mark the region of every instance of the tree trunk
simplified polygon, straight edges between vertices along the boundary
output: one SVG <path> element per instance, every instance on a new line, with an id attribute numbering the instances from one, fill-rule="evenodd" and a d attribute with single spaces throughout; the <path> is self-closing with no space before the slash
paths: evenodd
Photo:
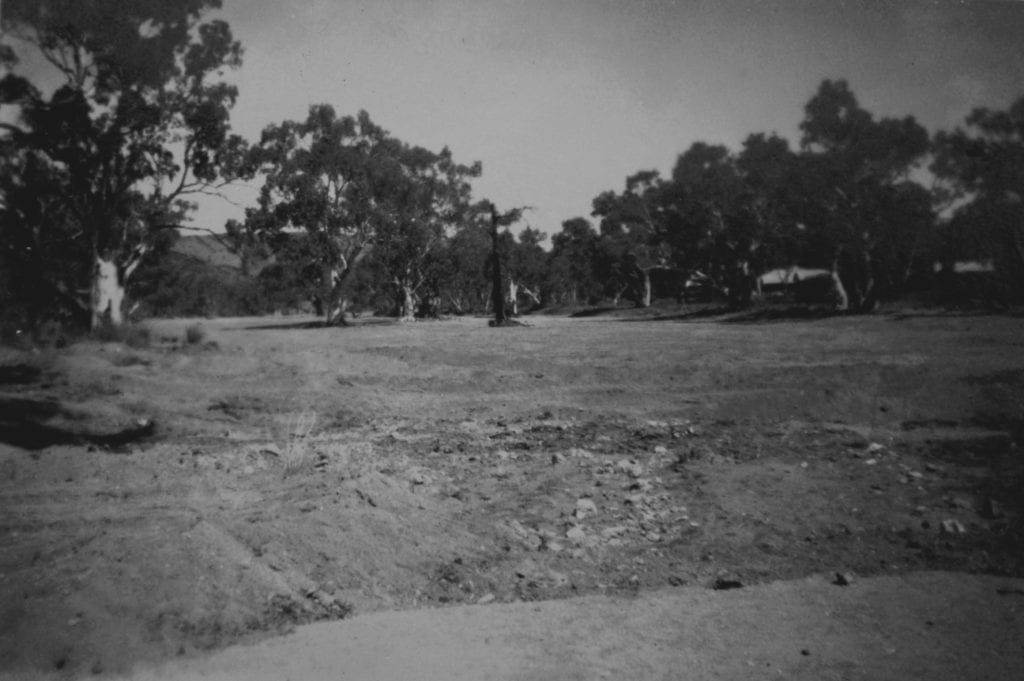
<path id="1" fill-rule="evenodd" d="M 833 288 L 833 292 L 835 299 L 834 309 L 838 311 L 846 311 L 849 307 L 849 298 L 838 272 L 838 260 L 833 260 L 831 271 L 831 276 Z"/>
<path id="2" fill-rule="evenodd" d="M 523 294 L 530 298 L 534 303 L 534 309 L 539 309 L 542 305 L 541 297 L 540 296 L 539 291 L 533 290 L 529 288 L 524 286 L 522 289 Z"/>
<path id="3" fill-rule="evenodd" d="M 519 315 L 518 306 L 518 291 L 519 287 L 514 280 L 510 278 L 509 283 L 508 298 L 511 312 L 509 313 L 514 317 Z"/>
<path id="4" fill-rule="evenodd" d="M 646 269 L 641 269 L 642 281 L 642 294 L 640 299 L 638 302 L 638 307 L 645 308 L 650 307 L 652 299 L 652 288 L 650 270 Z"/>
<path id="5" fill-rule="evenodd" d="M 125 288 L 120 275 L 117 263 L 113 258 L 107 260 L 97 253 L 94 262 L 90 301 L 91 329 L 95 330 L 105 323 L 118 326 L 124 323 L 122 308 L 125 295 Z"/>
<path id="6" fill-rule="evenodd" d="M 876 310 L 878 305 L 878 295 L 876 283 L 874 275 L 874 269 L 870 251 L 865 248 L 862 257 L 864 282 L 862 295 L 857 308 L 862 312 L 872 312 Z"/>
<path id="7" fill-rule="evenodd" d="M 618 307 L 622 296 L 629 288 L 629 284 L 624 284 L 617 287 L 614 291 L 612 298 L 612 303 L 613 307 Z"/>
<path id="8" fill-rule="evenodd" d="M 737 261 L 735 275 L 731 291 L 731 299 L 733 307 L 742 308 L 748 307 L 752 304 L 754 289 L 754 284 L 750 272 L 749 261 L 745 260 Z"/>
<path id="9" fill-rule="evenodd" d="M 338 274 L 336 269 L 332 265 L 324 264 L 321 269 L 321 294 L 320 298 L 321 304 L 320 311 L 324 316 L 325 325 L 330 326 L 336 323 L 339 306 L 337 300 L 336 282 Z"/>
<path id="10" fill-rule="evenodd" d="M 415 296 L 413 288 L 408 281 L 402 281 L 398 283 L 400 296 L 399 307 L 399 321 L 407 322 L 408 321 L 415 321 Z"/>
<path id="11" fill-rule="evenodd" d="M 325 326 L 343 326 L 347 324 L 346 315 L 348 303 L 341 295 L 341 287 L 342 277 L 336 267 L 329 265 L 324 265 L 322 269 L 322 280 L 321 311 L 325 318 Z"/>
<path id="12" fill-rule="evenodd" d="M 491 296 L 494 309 L 494 325 L 502 325 L 507 319 L 505 311 L 504 300 L 504 296 L 502 290 L 502 278 L 500 256 L 498 245 L 498 217 L 492 205 L 492 223 L 491 227 L 492 247 L 492 287 Z"/>

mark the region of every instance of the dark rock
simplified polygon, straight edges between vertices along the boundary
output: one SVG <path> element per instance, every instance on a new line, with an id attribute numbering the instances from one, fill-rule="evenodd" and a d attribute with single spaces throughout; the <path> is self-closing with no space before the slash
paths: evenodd
<path id="1" fill-rule="evenodd" d="M 848 586 L 853 583 L 855 578 L 852 572 L 835 572 L 832 583 L 838 586 Z"/>
<path id="2" fill-rule="evenodd" d="M 741 588 L 745 585 L 737 578 L 730 576 L 721 576 L 716 578 L 712 586 L 713 590 L 727 590 Z"/>
<path id="3" fill-rule="evenodd" d="M 1005 516 L 1005 513 L 1001 505 L 996 501 L 988 497 L 981 505 L 980 513 L 984 518 L 995 519 L 1000 518 Z"/>

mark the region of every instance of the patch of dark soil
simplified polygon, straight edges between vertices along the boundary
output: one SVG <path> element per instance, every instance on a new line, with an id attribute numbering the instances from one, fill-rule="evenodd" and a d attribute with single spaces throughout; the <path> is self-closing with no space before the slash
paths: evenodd
<path id="1" fill-rule="evenodd" d="M 991 385 L 1013 385 L 1020 386 L 1024 385 L 1024 369 L 1008 369 L 967 377 L 963 380 L 969 384 L 986 386 Z"/>
<path id="2" fill-rule="evenodd" d="M 34 383 L 39 381 L 43 373 L 42 367 L 25 364 L 16 364 L 14 365 L 0 366 L 0 385 L 25 385 Z"/>
<path id="3" fill-rule="evenodd" d="M 621 308 L 609 306 L 603 307 L 596 307 L 579 310 L 573 312 L 568 315 L 571 318 L 584 318 L 604 315 L 610 313 L 619 312 Z"/>
<path id="4" fill-rule="evenodd" d="M 61 412 L 61 404 L 55 400 L 49 399 L 33 399 L 14 397 L 0 397 L 0 422 L 9 421 L 17 422 L 22 421 L 38 421 L 50 418 Z"/>
<path id="5" fill-rule="evenodd" d="M 499 322 L 492 320 L 488 321 L 488 326 L 493 328 L 504 327 L 528 327 L 529 325 L 511 318 L 507 318 Z"/>
<path id="6" fill-rule="evenodd" d="M 727 306 L 717 305 L 704 305 L 697 307 L 688 306 L 681 311 L 665 312 L 663 308 L 635 308 L 631 314 L 624 314 L 616 321 L 629 322 L 651 322 L 703 320 L 720 317 L 727 314 L 733 310 Z"/>
<path id="7" fill-rule="evenodd" d="M 268 412 L 268 406 L 264 400 L 256 396 L 238 395 L 229 395 L 222 398 L 215 400 L 207 407 L 208 411 L 219 411 L 236 420 L 243 420 L 249 415 Z"/>
<path id="8" fill-rule="evenodd" d="M 102 432 L 48 424 L 47 420 L 59 414 L 69 415 L 58 403 L 50 400 L 37 400 L 17 398 L 2 398 L 0 402 L 0 442 L 32 450 L 37 450 L 56 445 L 92 445 L 114 449 L 153 437 L 156 431 L 156 423 L 148 419 L 141 419 L 129 426 L 117 430 Z M 82 420 L 82 415 L 72 414 Z"/>
<path id="9" fill-rule="evenodd" d="M 906 431 L 937 428 L 954 428 L 959 425 L 956 421 L 941 419 L 929 419 L 925 420 L 906 420 L 901 423 L 902 429 Z"/>
<path id="10" fill-rule="evenodd" d="M 810 306 L 788 306 L 786 307 L 761 307 L 745 311 L 735 312 L 720 321 L 727 323 L 753 323 L 821 320 L 851 314 L 846 312 L 837 311 L 830 307 Z"/>
<path id="11" fill-rule="evenodd" d="M 242 327 L 242 330 L 302 330 L 325 329 L 337 328 L 342 325 L 329 325 L 323 321 L 307 321 L 305 322 L 289 322 L 257 325 Z"/>

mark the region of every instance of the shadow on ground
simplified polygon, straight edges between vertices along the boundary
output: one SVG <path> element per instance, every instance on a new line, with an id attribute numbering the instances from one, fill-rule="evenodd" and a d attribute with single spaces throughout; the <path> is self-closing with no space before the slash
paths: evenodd
<path id="1" fill-rule="evenodd" d="M 96 432 L 83 429 L 75 429 L 48 424 L 48 420 L 58 416 L 80 418 L 80 415 L 71 413 L 55 401 L 8 397 L 0 397 L 0 442 L 31 450 L 37 450 L 56 445 L 93 445 L 114 449 L 154 436 L 156 429 L 156 423 L 149 419 L 140 419 L 128 427 L 106 432 Z"/>

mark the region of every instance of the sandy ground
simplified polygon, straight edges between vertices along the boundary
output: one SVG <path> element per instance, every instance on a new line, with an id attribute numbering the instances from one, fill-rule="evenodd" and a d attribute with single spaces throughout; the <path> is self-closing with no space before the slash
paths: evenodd
<path id="1" fill-rule="evenodd" d="M 422 681 L 649 679 L 778 679 L 815 681 L 865 679 L 911 681 L 1014 679 L 1024 675 L 1024 581 L 942 573 L 914 573 L 906 576 L 870 578 L 841 588 L 819 578 L 774 583 L 741 590 L 719 591 L 691 588 L 650 590 L 627 597 L 584 596 L 578 599 L 372 614 L 343 621 L 304 626 L 288 637 L 230 649 L 207 658 L 172 664 L 137 674 L 139 681 L 194 678 L 234 680 L 418 679 Z"/>
<path id="2" fill-rule="evenodd" d="M 171 677 L 199 673 L 245 678 L 277 660 L 294 679 L 341 669 L 333 678 L 411 678 L 403 670 L 418 659 L 439 678 L 482 678 L 476 665 L 492 659 L 495 678 L 624 678 L 676 678 L 681 666 L 694 665 L 696 678 L 764 678 L 762 663 L 787 678 L 972 678 L 1003 678 L 1021 659 L 1022 510 L 1024 414 L 1024 320 L 1013 317 L 906 315 L 752 322 L 536 317 L 525 328 L 489 329 L 481 318 L 394 325 L 367 319 L 345 330 L 309 328 L 304 319 L 203 320 L 209 345 L 181 343 L 188 320 L 154 322 L 150 347 L 85 342 L 54 353 L 0 352 L 0 637 L 0 670 L 19 677 L 144 676 L 160 663 Z M 109 437 L 149 422 L 156 431 L 132 443 Z M 848 588 L 830 584 L 836 572 L 853 577 Z"/>

